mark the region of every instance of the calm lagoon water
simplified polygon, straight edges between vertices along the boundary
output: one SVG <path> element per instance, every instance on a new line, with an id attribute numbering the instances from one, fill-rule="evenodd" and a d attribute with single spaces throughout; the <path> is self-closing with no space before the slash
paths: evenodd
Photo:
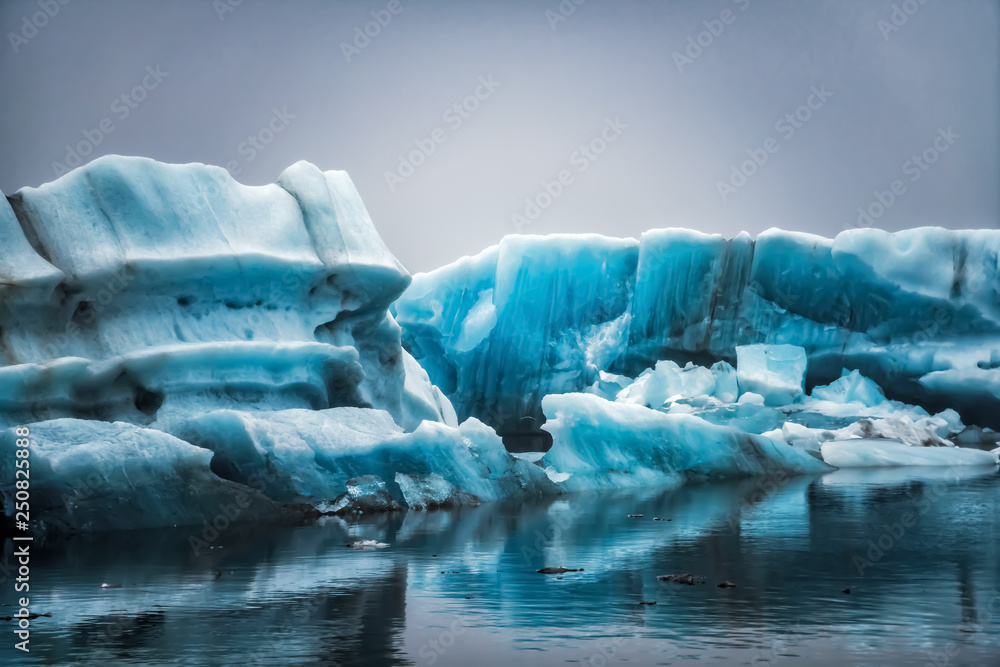
<path id="1" fill-rule="evenodd" d="M 448 511 L 410 513 L 271 530 L 230 528 L 213 543 L 221 547 L 194 555 L 186 529 L 92 536 L 36 548 L 31 565 L 32 611 L 53 613 L 32 623 L 31 654 L 14 651 L 13 623 L 5 622 L 0 664 L 266 665 L 609 665 L 999 665 L 1000 657 L 1000 477 L 994 469 L 940 470 L 899 469 L 884 471 L 841 471 L 817 477 L 700 484 L 672 490 L 587 494 L 549 500 Z M 656 575 L 687 573 L 705 578 L 694 586 L 659 582 Z M 344 545 L 365 538 L 388 543 L 388 548 L 360 552 Z M 535 571 L 548 565 L 584 569 L 548 576 Z M 2 601 L 12 614 L 13 586 L 4 583 Z M 717 588 L 723 579 L 738 586 Z"/>

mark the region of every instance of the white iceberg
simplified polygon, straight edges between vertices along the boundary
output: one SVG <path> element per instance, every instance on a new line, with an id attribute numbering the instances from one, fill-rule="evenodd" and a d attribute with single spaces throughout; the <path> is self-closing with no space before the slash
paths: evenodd
<path id="1" fill-rule="evenodd" d="M 824 460 L 839 468 L 855 468 L 921 466 L 947 467 L 952 466 L 996 466 L 1000 457 L 1000 453 L 960 447 L 925 447 L 913 446 L 889 439 L 853 439 L 828 442 L 821 445 Z"/>

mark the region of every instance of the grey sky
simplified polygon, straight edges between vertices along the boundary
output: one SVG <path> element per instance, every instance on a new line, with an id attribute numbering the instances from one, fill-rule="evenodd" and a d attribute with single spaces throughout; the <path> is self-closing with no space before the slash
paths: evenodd
<path id="1" fill-rule="evenodd" d="M 170 162 L 234 163 L 244 184 L 267 184 L 298 159 L 350 173 L 388 246 L 412 272 L 427 270 L 492 245 L 507 233 L 593 232 L 636 237 L 646 228 L 679 225 L 729 235 L 776 226 L 831 236 L 858 220 L 858 206 L 879 212 L 875 193 L 900 180 L 894 200 L 874 222 L 887 230 L 929 224 L 958 228 L 1000 226 L 1000 4 L 994 0 L 859 1 L 705 0 L 697 1 L 563 0 L 566 21 L 555 22 L 561 0 L 407 0 L 363 2 L 191 1 L 5 0 L 0 3 L 0 86 L 2 97 L 0 187 L 5 193 L 54 179 L 54 162 L 66 163 L 67 147 L 101 137 L 88 159 L 107 153 L 143 155 Z M 749 159 L 748 150 L 767 161 L 723 199 L 718 182 L 731 184 L 731 167 Z M 419 141 L 436 147 L 403 181 L 386 182 Z M 387 24 L 348 60 L 344 52 L 375 11 Z M 574 152 L 602 136 L 610 141 L 601 155 Z M 699 35 L 704 46 L 689 63 L 675 60 Z M 23 23 L 52 3 L 37 35 Z M 262 151 L 240 144 L 270 125 Z M 808 101 L 807 121 L 776 124 Z M 525 198 L 549 205 L 532 221 Z M 444 113 L 478 91 L 468 111 Z M 907 163 L 928 148 L 935 164 Z M 140 101 L 120 98 L 145 82 Z M 543 181 L 558 195 L 548 200 Z M 531 223 L 514 225 L 514 213 Z M 99 131 L 104 118 L 114 130 Z"/>

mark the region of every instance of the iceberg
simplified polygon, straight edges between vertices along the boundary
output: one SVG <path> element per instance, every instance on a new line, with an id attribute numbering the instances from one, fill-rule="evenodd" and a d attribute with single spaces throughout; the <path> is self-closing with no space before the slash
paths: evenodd
<path id="1" fill-rule="evenodd" d="M 943 468 L 951 466 L 996 466 L 1000 457 L 1000 452 L 994 453 L 971 448 L 915 447 L 897 441 L 881 439 L 877 440 L 854 439 L 841 441 L 827 442 L 822 445 L 822 453 L 824 460 L 839 468 L 861 468 L 915 466 L 931 466 Z"/>
<path id="2" fill-rule="evenodd" d="M 400 345 L 400 330 L 387 308 L 410 282 L 410 276 L 382 243 L 351 181 L 344 172 L 324 172 L 302 161 L 286 169 L 275 184 L 253 188 L 236 183 L 224 169 L 197 164 L 168 165 L 142 158 L 106 156 L 38 188 L 24 188 L 0 203 L 0 226 L 9 242 L 1 258 L 3 333 L 0 344 L 0 425 L 70 417 L 164 426 L 216 409 L 318 409 L 346 406 L 386 409 L 401 426 L 412 431 L 422 420 L 447 421 L 452 409 Z"/>
<path id="3" fill-rule="evenodd" d="M 937 410 L 954 409 L 969 423 L 1000 429 L 1000 299 L 1000 230 L 953 230 L 921 228 L 892 233 L 876 229 L 848 229 L 833 239 L 772 229 L 753 239 L 745 233 L 731 239 L 684 229 L 651 230 L 636 240 L 590 235 L 510 236 L 480 254 L 417 276 L 393 307 L 405 345 L 452 402 L 460 420 L 472 415 L 496 428 L 511 449 L 536 449 L 547 441 L 541 404 L 547 394 L 602 390 L 602 374 L 636 378 L 662 361 L 709 366 L 719 361 L 738 367 L 737 347 L 789 345 L 804 349 L 808 365 L 802 391 L 838 381 L 844 369 L 862 373 L 894 400 Z M 476 325 L 488 310 L 490 327 Z M 465 324 L 475 309 L 472 326 Z"/>
<path id="4" fill-rule="evenodd" d="M 668 414 L 630 403 L 614 402 L 589 394 L 571 393 L 544 397 L 543 408 L 548 419 L 544 428 L 552 434 L 554 446 L 544 455 L 544 464 L 567 476 L 560 486 L 569 490 L 676 485 L 688 480 L 781 473 L 789 475 L 832 471 L 832 467 L 810 452 L 764 436 L 749 434 L 734 427 L 715 425 L 691 414 Z"/>
<path id="5" fill-rule="evenodd" d="M 1000 365 L 1000 231 L 852 230 L 831 239 L 776 230 L 732 239 L 681 229 L 651 230 L 637 240 L 594 235 L 512 236 L 475 256 L 412 278 L 381 240 L 348 174 L 298 162 L 267 186 L 243 186 L 218 167 L 106 156 L 38 188 L 23 188 L 0 203 L 0 451 L 0 501 L 8 528 L 15 514 L 14 427 L 28 425 L 32 434 L 32 494 L 42 512 L 31 519 L 43 529 L 67 533 L 177 525 L 282 521 L 478 504 L 526 496 L 636 486 L 667 486 L 719 476 L 821 474 L 836 466 L 996 464 Z"/>

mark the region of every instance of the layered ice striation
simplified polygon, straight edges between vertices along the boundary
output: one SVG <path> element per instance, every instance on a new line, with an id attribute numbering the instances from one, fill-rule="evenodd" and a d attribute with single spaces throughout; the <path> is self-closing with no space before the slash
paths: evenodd
<path id="1" fill-rule="evenodd" d="M 398 436 L 417 449 L 437 424 L 448 446 L 467 452 L 452 406 L 400 344 L 400 329 L 387 309 L 409 284 L 410 276 L 382 243 L 348 175 L 300 162 L 283 171 L 277 183 L 255 188 L 236 183 L 224 169 L 197 164 L 169 165 L 146 159 L 108 155 L 39 188 L 24 188 L 0 202 L 0 421 L 6 456 L 13 462 L 13 425 L 29 425 L 38 435 L 32 479 L 33 498 L 50 509 L 34 514 L 53 528 L 68 531 L 194 523 L 214 517 L 213 501 L 226 489 L 243 489 L 260 501 L 244 514 L 261 520 L 281 516 L 297 502 L 329 503 L 348 490 L 335 464 L 354 423 L 339 408 L 361 410 L 370 422 L 386 426 L 368 446 L 377 449 Z M 315 445 L 311 464 L 288 442 L 259 455 L 272 474 L 269 487 L 254 487 L 233 466 L 249 465 L 244 441 L 229 442 L 225 451 L 207 435 L 230 425 L 231 415 L 261 442 L 259 423 L 274 432 L 299 419 L 304 439 Z M 442 446 L 405 471 L 419 476 L 444 467 L 429 459 Z M 8 521 L 13 517 L 14 495 L 5 487 L 0 492 Z M 469 491 L 456 483 L 455 495 L 490 492 L 479 484 Z M 85 501 L 71 491 L 87 479 Z M 395 470 L 377 469 L 389 479 L 393 485 Z M 458 466 L 458 454 L 448 448 L 449 461 Z M 206 431 L 188 439 L 193 424 Z M 177 485 L 176 499 L 163 495 Z"/>
<path id="2" fill-rule="evenodd" d="M 370 406 L 387 410 L 402 427 L 413 430 L 423 419 L 445 421 L 452 408 L 400 346 L 400 329 L 386 309 L 408 284 L 411 277 L 383 245 L 348 175 L 300 162 L 287 169 L 276 184 L 252 188 L 235 182 L 223 169 L 198 164 L 168 165 L 146 159 L 111 156 L 98 159 L 40 188 L 24 188 L 0 203 L 0 229 L 5 243 L 0 262 L 0 420 L 9 424 L 64 417 L 167 424 L 195 413 L 234 406 L 241 410 Z"/>
<path id="3" fill-rule="evenodd" d="M 893 233 L 872 229 L 847 230 L 834 239 L 770 229 L 755 240 L 744 233 L 732 239 L 683 229 L 652 230 L 638 241 L 593 235 L 509 236 L 489 250 L 418 276 L 394 306 L 405 345 L 454 404 L 460 420 L 472 415 L 496 427 L 511 447 L 534 450 L 547 446 L 542 399 L 549 394 L 594 390 L 607 397 L 623 377 L 635 378 L 665 360 L 708 367 L 719 361 L 736 366 L 741 347 L 789 345 L 802 348 L 808 368 L 800 392 L 838 380 L 843 369 L 857 370 L 883 388 L 888 398 L 920 405 L 935 413 L 951 407 L 970 423 L 1000 428 L 1000 230 L 962 231 L 922 228 Z M 762 388 L 765 404 L 782 403 L 798 391 L 791 386 Z M 746 374 L 738 379 L 744 387 L 756 381 Z"/>

